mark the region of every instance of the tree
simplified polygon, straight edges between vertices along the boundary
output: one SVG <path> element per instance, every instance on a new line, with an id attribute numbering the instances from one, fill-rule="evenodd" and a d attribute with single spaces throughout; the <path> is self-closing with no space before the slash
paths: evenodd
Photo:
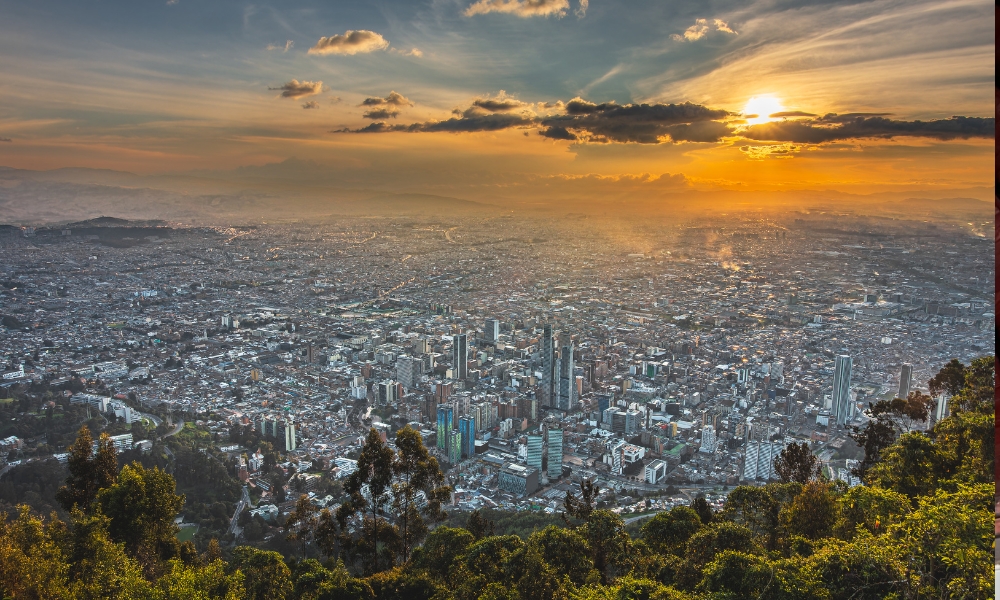
<path id="1" fill-rule="evenodd" d="M 233 554 L 233 559 L 229 566 L 231 570 L 237 569 L 243 573 L 247 600 L 284 600 L 290 593 L 292 588 L 290 576 L 290 570 L 279 553 L 272 551 L 266 551 L 247 546 L 241 546 L 234 549 Z"/>
<path id="2" fill-rule="evenodd" d="M 642 538 L 651 549 L 662 554 L 683 554 L 683 549 L 690 537 L 702 527 L 702 520 L 694 509 L 684 506 L 676 506 L 669 511 L 659 513 L 642 526 Z"/>
<path id="3" fill-rule="evenodd" d="M 586 522 L 589 518 L 594 509 L 595 500 L 601 488 L 592 481 L 594 480 L 586 479 L 581 482 L 581 496 L 578 500 L 568 489 L 564 501 L 564 511 L 563 518 L 569 526 L 574 526 L 569 518 L 574 518 L 578 520 Z"/>
<path id="4" fill-rule="evenodd" d="M 704 524 L 709 524 L 713 519 L 714 513 L 704 496 L 700 495 L 692 502 L 691 508 L 697 513 L 703 525 Z"/>
<path id="5" fill-rule="evenodd" d="M 99 490 L 108 487 L 114 483 L 118 472 L 115 448 L 107 434 L 102 434 L 99 439 L 96 455 L 93 450 L 93 440 L 89 429 L 84 425 L 79 431 L 76 440 L 70 447 L 67 461 L 69 473 L 66 483 L 56 494 L 56 498 L 68 512 L 75 506 L 84 511 L 88 510 Z"/>
<path id="6" fill-rule="evenodd" d="M 600 509 L 591 512 L 582 533 L 591 551 L 591 557 L 594 567 L 598 572 L 602 584 L 606 584 L 617 568 L 626 563 L 631 542 L 629 537 L 624 528 L 624 523 L 620 516 L 608 510 Z"/>
<path id="7" fill-rule="evenodd" d="M 338 543 L 337 523 L 335 518 L 329 509 L 325 508 L 320 511 L 315 527 L 313 536 L 317 545 L 324 556 L 331 557 L 336 555 Z"/>
<path id="8" fill-rule="evenodd" d="M 313 537 L 318 524 L 317 510 L 307 495 L 301 494 L 296 503 L 295 508 L 287 516 L 284 523 L 284 529 L 287 533 L 286 540 L 293 542 L 300 542 L 303 555 L 304 555 L 306 545 Z"/>
<path id="9" fill-rule="evenodd" d="M 433 530 L 428 536 L 424 544 L 414 555 L 414 565 L 429 572 L 440 579 L 446 579 L 459 558 L 471 544 L 477 541 L 471 533 L 464 529 L 441 526 Z"/>
<path id="10" fill-rule="evenodd" d="M 527 541 L 528 548 L 535 550 L 548 565 L 555 571 L 557 578 L 562 579 L 565 575 L 576 585 L 583 585 L 589 573 L 594 566 L 586 540 L 579 534 L 572 530 L 551 525 L 532 534 Z"/>
<path id="11" fill-rule="evenodd" d="M 444 477 L 436 458 L 430 456 L 419 433 L 408 425 L 397 432 L 395 440 L 397 451 L 392 464 L 392 469 L 395 480 L 392 486 L 393 501 L 392 506 L 399 532 L 400 552 L 403 562 L 409 560 L 412 547 L 426 536 L 427 531 L 424 516 L 433 522 L 442 520 L 445 515 L 441 508 L 442 504 L 450 498 L 451 487 L 444 485 Z M 426 501 L 421 509 L 417 508 L 417 496 L 421 494 Z"/>
<path id="12" fill-rule="evenodd" d="M 953 396 L 957 395 L 965 385 L 966 366 L 957 359 L 951 359 L 928 383 L 930 392 L 935 396 L 944 393 Z"/>
<path id="13" fill-rule="evenodd" d="M 831 490 L 831 486 L 825 482 L 811 481 L 805 485 L 800 493 L 793 498 L 792 502 L 782 509 L 780 516 L 783 525 L 788 532 L 794 535 L 801 535 L 809 539 L 814 540 L 826 537 L 831 534 L 833 528 L 839 517 L 839 506 Z"/>
<path id="14" fill-rule="evenodd" d="M 203 566 L 189 567 L 179 560 L 172 560 L 170 570 L 155 583 L 163 600 L 185 600 L 193 598 L 208 600 L 240 600 L 245 597 L 244 576 L 239 570 L 227 574 L 224 561 L 218 560 Z"/>
<path id="15" fill-rule="evenodd" d="M 879 461 L 881 453 L 896 440 L 896 430 L 892 423 L 886 418 L 874 418 L 862 429 L 852 426 L 852 431 L 848 434 L 864 451 L 864 457 L 852 471 L 852 474 L 866 481 L 868 471 Z"/>
<path id="16" fill-rule="evenodd" d="M 338 508 L 337 517 L 341 530 L 346 531 L 346 521 L 359 511 L 362 515 L 362 534 L 358 544 L 363 560 L 365 571 L 370 574 L 379 571 L 379 543 L 389 526 L 383 517 L 388 503 L 388 494 L 392 482 L 394 453 L 383 442 L 378 432 L 372 427 L 363 443 L 357 464 L 357 470 L 348 477 L 345 489 L 350 498 Z"/>
<path id="17" fill-rule="evenodd" d="M 473 535 L 476 540 L 495 535 L 495 523 L 483 515 L 482 510 L 478 509 L 470 513 L 469 521 L 466 529 Z"/>
<path id="18" fill-rule="evenodd" d="M 137 559 L 149 575 L 158 572 L 159 561 L 175 557 L 179 550 L 176 535 L 179 529 L 173 520 L 184 504 L 185 497 L 175 493 L 175 482 L 172 476 L 158 468 L 146 469 L 138 462 L 123 467 L 116 483 L 98 493 L 95 503 L 110 520 L 108 531 L 113 540 L 124 544 L 125 550 Z"/>
<path id="19" fill-rule="evenodd" d="M 940 469 L 941 458 L 937 448 L 929 436 L 918 432 L 913 432 L 902 435 L 897 442 L 887 448 L 881 453 L 879 462 L 868 473 L 866 483 L 899 492 L 915 501 L 917 496 L 929 493 L 936 485 L 936 475 Z"/>
<path id="20" fill-rule="evenodd" d="M 818 458 L 812 453 L 807 442 L 797 443 L 793 442 L 784 448 L 774 462 L 774 469 L 781 482 L 786 483 L 793 481 L 803 484 L 808 483 L 811 479 L 820 477 L 821 469 Z"/>

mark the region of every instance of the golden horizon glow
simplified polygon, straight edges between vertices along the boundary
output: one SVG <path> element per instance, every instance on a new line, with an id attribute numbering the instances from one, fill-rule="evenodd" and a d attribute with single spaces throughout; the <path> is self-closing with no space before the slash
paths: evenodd
<path id="1" fill-rule="evenodd" d="M 757 115 L 746 120 L 749 125 L 754 125 L 766 123 L 776 120 L 770 117 L 770 115 L 781 112 L 786 109 L 779 98 L 772 94 L 765 94 L 751 97 L 745 105 L 742 112 L 744 116 Z"/>

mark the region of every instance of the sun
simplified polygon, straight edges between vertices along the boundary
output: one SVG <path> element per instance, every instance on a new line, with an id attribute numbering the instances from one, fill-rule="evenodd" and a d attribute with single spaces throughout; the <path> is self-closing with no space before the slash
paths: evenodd
<path id="1" fill-rule="evenodd" d="M 769 122 L 774 120 L 770 115 L 783 111 L 784 107 L 780 99 L 772 94 L 754 96 L 749 99 L 742 111 L 749 125 L 755 125 Z"/>

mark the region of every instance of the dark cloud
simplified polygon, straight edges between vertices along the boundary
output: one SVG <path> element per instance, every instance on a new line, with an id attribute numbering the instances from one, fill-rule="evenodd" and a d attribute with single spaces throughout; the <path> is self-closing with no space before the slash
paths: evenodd
<path id="1" fill-rule="evenodd" d="M 363 118 L 378 120 L 383 120 L 389 118 L 393 118 L 398 117 L 399 111 L 385 108 L 378 108 L 367 111 L 363 114 Z"/>
<path id="2" fill-rule="evenodd" d="M 304 109 L 316 109 L 320 108 L 320 106 L 318 102 L 314 101 L 308 101 L 302 105 L 303 110 Z"/>
<path id="3" fill-rule="evenodd" d="M 11 138 L 1 137 L 0 138 L 0 142 L 11 143 L 13 140 Z"/>
<path id="4" fill-rule="evenodd" d="M 473 106 L 489 112 L 507 112 L 519 108 L 527 106 L 528 104 L 512 98 L 502 97 L 497 99 L 485 98 L 474 99 Z"/>
<path id="5" fill-rule="evenodd" d="M 286 98 L 297 99 L 318 94 L 322 92 L 322 81 L 304 81 L 300 82 L 294 79 L 277 88 L 267 88 L 270 90 L 281 90 L 280 96 Z"/>
<path id="6" fill-rule="evenodd" d="M 802 111 L 785 111 L 774 113 L 769 115 L 769 118 L 781 118 L 804 117 L 816 117 L 819 115 Z"/>
<path id="7" fill-rule="evenodd" d="M 727 111 L 709 108 L 691 103 L 673 104 L 639 104 L 619 105 L 613 102 L 597 104 L 576 97 L 565 105 L 566 114 L 540 118 L 540 123 L 547 127 L 560 127 L 575 130 L 578 137 L 600 142 L 628 142 L 652 144 L 659 143 L 667 136 L 676 141 L 701 141 L 714 142 L 729 133 L 729 127 L 717 121 L 730 115 Z M 713 125 L 692 125 L 713 122 Z"/>
<path id="8" fill-rule="evenodd" d="M 500 113 L 470 117 L 453 118 L 443 121 L 435 121 L 405 125 L 389 125 L 383 122 L 377 122 L 359 129 L 344 129 L 332 131 L 332 133 L 373 133 L 396 132 L 462 132 L 497 131 L 522 126 L 529 126 L 534 124 L 533 118 L 526 116 Z"/>
<path id="9" fill-rule="evenodd" d="M 370 97 L 366 98 L 362 101 L 361 106 L 393 106 L 397 107 L 408 106 L 413 106 L 413 102 L 402 95 L 394 91 L 390 91 L 389 95 L 385 98 L 379 97 Z"/>
<path id="10" fill-rule="evenodd" d="M 577 136 L 567 130 L 566 128 L 557 126 L 549 127 L 539 132 L 542 136 L 553 139 L 574 141 L 578 139 Z"/>
<path id="11" fill-rule="evenodd" d="M 315 45 L 308 50 L 308 54 L 323 55 L 337 54 L 342 55 L 353 55 L 361 53 L 368 53 L 380 50 L 386 50 L 389 46 L 389 42 L 382 36 L 375 32 L 367 30 L 349 30 L 342 34 L 320 38 Z"/>
<path id="12" fill-rule="evenodd" d="M 742 137 L 753 140 L 817 144 L 841 140 L 867 138 L 922 137 L 944 140 L 995 137 L 994 118 L 969 117 L 957 116 L 946 119 L 923 121 L 912 121 L 892 120 L 881 116 L 829 115 L 807 121 L 775 122 L 750 126 L 740 133 Z"/>

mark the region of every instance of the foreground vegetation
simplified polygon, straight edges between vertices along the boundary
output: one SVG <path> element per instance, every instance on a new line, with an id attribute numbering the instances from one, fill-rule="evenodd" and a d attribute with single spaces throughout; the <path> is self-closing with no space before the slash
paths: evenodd
<path id="1" fill-rule="evenodd" d="M 67 481 L 55 496 L 69 518 L 41 517 L 25 505 L 0 528 L 0 595 L 12 598 L 439 599 L 714 600 L 746 598 L 839 600 L 949 598 L 993 597 L 991 529 L 994 461 L 993 356 L 965 365 L 950 362 L 931 383 L 931 390 L 951 393 L 952 414 L 927 432 L 910 430 L 927 417 L 927 398 L 919 396 L 872 405 L 870 424 L 852 434 L 867 453 L 858 471 L 867 485 L 852 488 L 822 479 L 807 447 L 789 447 L 775 466 L 783 482 L 734 488 L 721 511 L 713 513 L 704 502 L 678 507 L 649 519 L 633 539 L 617 514 L 594 507 L 595 487 L 585 481 L 582 497 L 567 497 L 562 521 L 519 535 L 498 534 L 497 522 L 481 513 L 471 514 L 464 527 L 434 526 L 445 518 L 442 506 L 449 493 L 435 459 L 427 455 L 417 433 L 406 427 L 397 434 L 395 448 L 384 445 L 375 432 L 368 436 L 357 469 L 343 487 L 348 499 L 335 511 L 317 511 L 303 497 L 283 524 L 293 551 L 286 555 L 249 546 L 227 549 L 213 539 L 200 548 L 190 542 L 179 543 L 174 518 L 185 502 L 169 473 L 134 462 L 119 469 L 112 446 L 102 437 L 95 454 L 85 429 L 72 448 Z"/>

